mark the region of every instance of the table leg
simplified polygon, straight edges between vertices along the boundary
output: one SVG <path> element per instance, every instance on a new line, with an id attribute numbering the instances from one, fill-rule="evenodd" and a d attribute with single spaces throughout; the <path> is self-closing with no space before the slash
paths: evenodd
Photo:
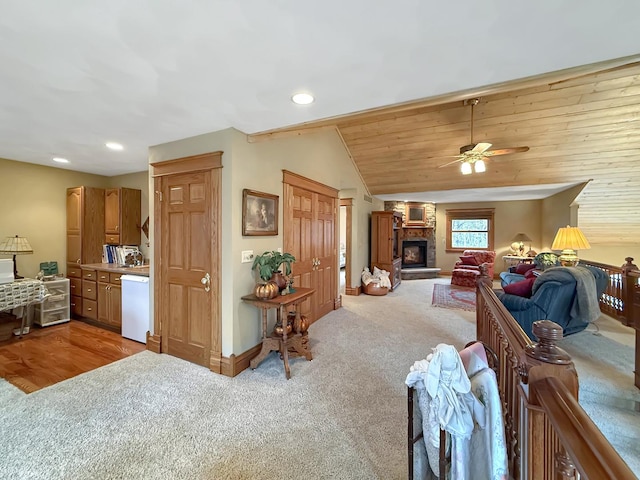
<path id="1" fill-rule="evenodd" d="M 255 369 L 261 362 L 271 351 L 270 345 L 267 341 L 267 337 L 266 333 L 267 329 L 267 308 L 261 308 L 262 318 L 262 345 L 260 353 L 250 361 L 250 368 Z"/>

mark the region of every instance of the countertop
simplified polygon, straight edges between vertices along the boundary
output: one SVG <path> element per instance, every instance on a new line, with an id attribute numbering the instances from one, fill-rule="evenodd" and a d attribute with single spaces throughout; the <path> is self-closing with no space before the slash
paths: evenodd
<path id="1" fill-rule="evenodd" d="M 94 264 L 81 264 L 80 267 L 86 269 L 92 269 L 116 273 L 126 274 L 130 275 L 149 276 L 149 267 L 148 265 L 132 267 L 124 267 L 109 263 L 98 263 Z"/>

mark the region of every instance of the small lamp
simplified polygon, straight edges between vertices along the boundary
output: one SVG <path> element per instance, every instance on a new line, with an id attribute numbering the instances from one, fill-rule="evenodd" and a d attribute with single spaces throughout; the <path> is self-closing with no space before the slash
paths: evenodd
<path id="1" fill-rule="evenodd" d="M 20 279 L 24 277 L 18 275 L 16 264 L 16 255 L 29 254 L 33 254 L 33 250 L 27 239 L 17 235 L 14 237 L 7 237 L 0 245 L 0 254 L 9 255 L 13 255 L 14 273 L 14 279 Z"/>
<path id="2" fill-rule="evenodd" d="M 575 251 L 576 250 L 590 249 L 590 245 L 581 230 L 577 227 L 572 227 L 568 226 L 559 228 L 552 245 L 552 250 L 562 250 L 559 260 L 562 266 L 575 266 L 579 264 L 579 259 Z"/>
<path id="3" fill-rule="evenodd" d="M 512 241 L 514 242 L 518 242 L 519 244 L 519 250 L 520 256 L 524 256 L 524 242 L 529 242 L 529 250 L 531 250 L 531 246 L 530 244 L 531 240 L 526 234 L 522 233 L 518 233 L 513 239 Z"/>

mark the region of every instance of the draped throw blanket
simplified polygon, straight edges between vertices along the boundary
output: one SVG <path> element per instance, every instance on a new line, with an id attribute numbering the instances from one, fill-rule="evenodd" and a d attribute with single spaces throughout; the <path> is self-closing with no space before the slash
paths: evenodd
<path id="1" fill-rule="evenodd" d="M 436 476 L 440 475 L 438 463 L 440 428 L 451 435 L 451 478 L 459 480 L 506 479 L 507 463 L 500 401 L 494 372 L 488 368 L 483 351 L 480 356 L 475 352 L 465 353 L 467 369 L 455 348 L 451 345 L 439 344 L 427 358 L 414 363 L 406 380 L 406 384 L 414 388 L 418 395 L 418 404 L 422 414 L 424 441 L 431 470 Z M 471 370 L 473 374 L 471 381 L 468 374 Z"/>
<path id="2" fill-rule="evenodd" d="M 595 278 L 592 272 L 585 267 L 578 266 L 576 267 L 553 267 L 546 270 L 544 274 L 539 277 L 534 284 L 533 289 L 533 294 L 545 281 L 566 281 L 567 276 L 573 277 L 576 282 L 576 292 L 570 312 L 570 317 L 572 320 L 577 319 L 583 322 L 591 322 L 597 320 L 601 314 L 599 305 Z"/>

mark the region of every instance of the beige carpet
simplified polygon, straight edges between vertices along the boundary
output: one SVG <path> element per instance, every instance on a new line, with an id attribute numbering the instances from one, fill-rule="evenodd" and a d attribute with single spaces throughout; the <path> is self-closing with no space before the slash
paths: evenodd
<path id="1" fill-rule="evenodd" d="M 247 370 L 233 379 L 214 374 L 204 368 L 173 357 L 144 352 L 26 396 L 8 384 L 0 382 L 0 449 L 2 456 L 0 478 L 15 479 L 243 479 L 406 479 L 406 376 L 413 361 L 425 358 L 438 343 L 448 343 L 460 348 L 475 337 L 475 312 L 434 308 L 431 304 L 434 284 L 450 282 L 444 279 L 404 281 L 397 290 L 382 297 L 365 296 L 343 298 L 344 308 L 329 314 L 309 328 L 314 361 L 291 360 L 291 381 L 285 379 L 281 361 L 274 352 L 254 371 Z"/>

